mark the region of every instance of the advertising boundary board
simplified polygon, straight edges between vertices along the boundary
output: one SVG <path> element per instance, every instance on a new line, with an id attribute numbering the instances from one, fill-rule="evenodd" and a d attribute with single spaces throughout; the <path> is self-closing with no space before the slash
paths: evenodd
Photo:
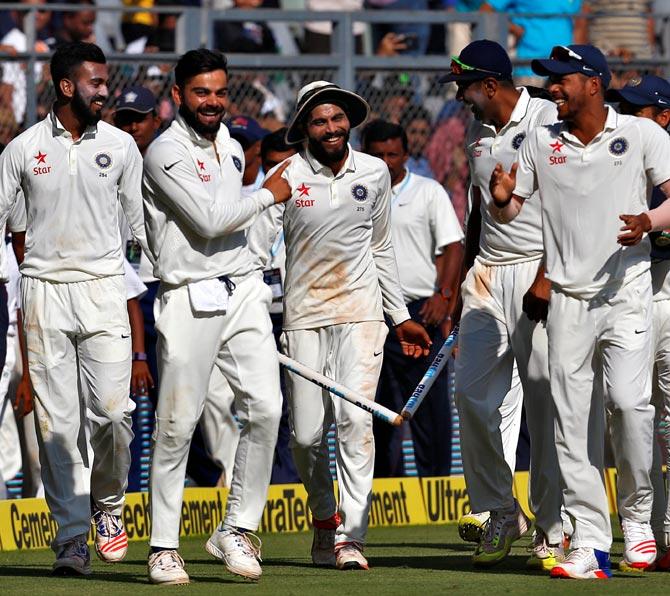
<path id="1" fill-rule="evenodd" d="M 400 526 L 456 523 L 461 515 L 471 510 L 463 476 L 428 478 L 409 477 L 374 480 L 370 512 L 370 527 Z M 44 499 L 0 500 L 0 550 L 23 550 L 47 548 L 55 535 L 57 526 L 50 513 Z M 311 516 L 308 509 L 306 491 L 301 484 L 271 485 L 259 532 L 297 532 L 311 530 Z M 225 513 L 227 488 L 185 488 L 181 511 L 180 532 L 181 537 L 210 535 Z M 149 493 L 131 493 L 127 495 L 122 517 L 130 541 L 148 541 L 150 529 Z M 517 472 L 514 481 L 514 494 L 528 514 L 528 472 Z M 616 514 L 616 471 L 609 468 L 604 474 L 611 514 Z"/>

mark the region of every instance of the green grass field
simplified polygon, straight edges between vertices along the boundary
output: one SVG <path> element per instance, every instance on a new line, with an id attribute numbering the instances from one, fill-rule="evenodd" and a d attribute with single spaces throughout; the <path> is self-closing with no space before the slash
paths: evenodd
<path id="1" fill-rule="evenodd" d="M 528 538 L 518 542 L 507 561 L 488 571 L 474 571 L 469 562 L 470 546 L 460 541 L 455 526 L 413 527 L 371 529 L 366 553 L 372 566 L 369 572 L 345 572 L 312 568 L 309 557 L 311 534 L 263 534 L 264 574 L 260 582 L 253 583 L 230 576 L 220 562 L 210 557 L 203 549 L 204 539 L 190 539 L 182 543 L 181 552 L 192 580 L 189 586 L 159 587 L 148 584 L 146 573 L 147 544 L 132 542 L 126 560 L 120 565 L 107 566 L 95 559 L 92 574 L 89 578 L 52 578 L 49 573 L 54 554 L 50 551 L 0 552 L 0 594 L 52 594 L 137 595 L 167 591 L 190 595 L 232 593 L 252 596 L 285 594 L 392 595 L 464 593 L 483 594 L 543 594 L 608 593 L 648 595 L 670 593 L 670 573 L 653 573 L 633 576 L 616 572 L 614 579 L 607 581 L 550 580 L 545 574 L 527 572 L 524 567 Z M 616 538 L 613 559 L 618 561 L 622 548 L 621 538 Z"/>

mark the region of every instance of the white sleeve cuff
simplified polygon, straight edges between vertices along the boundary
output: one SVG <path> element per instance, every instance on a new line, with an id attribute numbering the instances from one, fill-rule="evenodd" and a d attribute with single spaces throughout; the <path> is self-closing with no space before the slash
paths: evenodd
<path id="1" fill-rule="evenodd" d="M 262 188 L 256 191 L 258 200 L 264 209 L 269 207 L 275 203 L 274 196 L 270 190 Z"/>
<path id="2" fill-rule="evenodd" d="M 391 320 L 394 326 L 396 326 L 411 318 L 409 314 L 407 307 L 386 312 L 387 315 Z"/>

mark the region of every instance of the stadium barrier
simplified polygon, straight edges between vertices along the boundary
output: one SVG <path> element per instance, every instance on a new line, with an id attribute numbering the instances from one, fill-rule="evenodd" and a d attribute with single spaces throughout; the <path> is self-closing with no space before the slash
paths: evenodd
<path id="1" fill-rule="evenodd" d="M 370 527 L 452 524 L 471 509 L 463 475 L 428 478 L 407 477 L 375 480 L 369 517 Z M 0 550 L 30 550 L 48 548 L 58 528 L 44 499 L 0 500 Z M 274 533 L 307 531 L 311 529 L 311 518 L 307 504 L 307 493 L 301 484 L 271 485 L 259 531 Z M 182 505 L 180 535 L 184 537 L 209 535 L 223 518 L 228 490 L 221 488 L 186 488 Z M 129 541 L 147 541 L 150 533 L 149 493 L 132 493 L 127 495 L 122 515 Z M 517 472 L 514 481 L 514 492 L 524 510 L 529 514 L 528 497 L 528 472 Z M 605 477 L 611 515 L 616 514 L 616 471 L 608 468 Z"/>

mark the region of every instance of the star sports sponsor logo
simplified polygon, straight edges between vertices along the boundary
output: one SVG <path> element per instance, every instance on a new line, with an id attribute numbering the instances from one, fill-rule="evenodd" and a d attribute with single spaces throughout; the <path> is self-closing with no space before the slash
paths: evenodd
<path id="1" fill-rule="evenodd" d="M 301 197 L 309 197 L 309 191 L 312 189 L 303 182 L 296 189 L 299 193 L 298 197 L 295 203 L 296 207 L 310 207 L 314 205 L 314 199 L 309 198 L 305 199 Z"/>
<path id="2" fill-rule="evenodd" d="M 211 180 L 211 175 L 207 173 L 199 173 L 202 172 L 206 172 L 205 164 L 204 161 L 203 161 L 196 159 L 199 170 L 198 173 L 199 178 L 204 182 L 210 182 Z"/>
<path id="3" fill-rule="evenodd" d="M 52 167 L 46 164 L 47 153 L 42 153 L 40 149 L 37 155 L 33 157 L 37 160 L 36 162 L 37 166 L 33 167 L 33 175 L 40 175 L 50 173 L 52 169 Z M 44 166 L 40 166 L 41 163 Z"/>
<path id="4" fill-rule="evenodd" d="M 552 155 L 548 157 L 550 165 L 566 164 L 567 160 L 567 156 L 562 155 L 562 149 L 565 145 L 559 141 L 561 140 L 556 140 L 556 142 L 549 145 L 552 150 Z M 557 153 L 560 155 L 553 155 Z"/>

